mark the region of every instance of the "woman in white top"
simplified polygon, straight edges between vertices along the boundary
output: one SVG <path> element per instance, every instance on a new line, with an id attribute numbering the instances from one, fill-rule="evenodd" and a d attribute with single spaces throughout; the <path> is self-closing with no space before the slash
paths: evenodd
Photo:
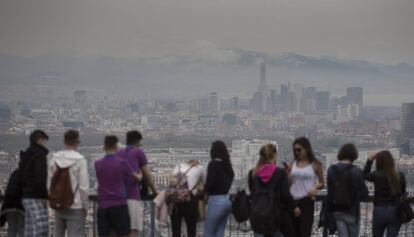
<path id="1" fill-rule="evenodd" d="M 296 139 L 293 143 L 294 161 L 289 165 L 290 177 L 290 191 L 297 205 L 301 209 L 301 214 L 293 218 L 293 222 L 296 237 L 310 237 L 312 233 L 312 229 L 314 218 L 314 201 L 318 191 L 324 187 L 323 169 L 320 161 L 315 156 L 308 138 L 302 137 Z"/>

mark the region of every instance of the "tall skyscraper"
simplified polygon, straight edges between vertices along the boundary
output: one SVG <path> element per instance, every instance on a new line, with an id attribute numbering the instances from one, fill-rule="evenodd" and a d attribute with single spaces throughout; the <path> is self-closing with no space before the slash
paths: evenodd
<path id="1" fill-rule="evenodd" d="M 401 125 L 402 133 L 403 137 L 407 139 L 414 138 L 414 102 L 412 103 L 403 103 L 402 106 L 402 114 Z"/>
<path id="2" fill-rule="evenodd" d="M 363 88 L 361 87 L 348 87 L 346 91 L 346 95 L 348 100 L 348 103 L 353 104 L 358 104 L 361 110 L 363 107 Z"/>
<path id="3" fill-rule="evenodd" d="M 283 111 L 287 111 L 288 109 L 289 93 L 289 89 L 288 85 L 286 85 L 282 84 L 281 87 L 281 103 L 282 109 Z"/>
<path id="4" fill-rule="evenodd" d="M 304 112 L 306 113 L 310 113 L 315 112 L 316 108 L 316 88 L 314 87 L 309 87 L 305 89 L 304 94 L 304 101 L 303 99 L 304 105 Z"/>
<path id="5" fill-rule="evenodd" d="M 264 63 L 261 63 L 260 66 L 260 81 L 257 92 L 259 95 L 254 94 L 253 103 L 256 112 L 264 112 L 266 111 L 266 107 L 267 101 L 269 95 L 269 91 L 268 87 L 266 83 L 266 67 Z M 256 101 L 259 99 L 260 99 L 260 101 Z"/>
<path id="6" fill-rule="evenodd" d="M 265 63 L 261 63 L 260 66 L 260 83 L 265 85 L 266 83 L 266 68 Z"/>
<path id="7" fill-rule="evenodd" d="M 316 96 L 316 110 L 319 112 L 326 112 L 329 110 L 330 104 L 330 92 L 328 91 L 317 91 Z"/>

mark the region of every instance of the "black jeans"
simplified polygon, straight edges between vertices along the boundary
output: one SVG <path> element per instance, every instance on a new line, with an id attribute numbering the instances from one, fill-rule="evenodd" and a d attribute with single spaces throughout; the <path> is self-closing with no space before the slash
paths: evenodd
<path id="1" fill-rule="evenodd" d="M 297 218 L 293 218 L 293 224 L 295 231 L 295 236 L 298 237 L 311 237 L 314 219 L 314 200 L 309 197 L 305 197 L 296 201 L 296 205 L 300 208 L 301 212 L 301 215 Z"/>
<path id="2" fill-rule="evenodd" d="M 401 224 L 398 220 L 398 218 L 396 212 L 396 206 L 375 206 L 373 212 L 373 237 L 383 237 L 386 230 L 386 237 L 396 237 L 398 236 L 401 225 Z"/>
<path id="3" fill-rule="evenodd" d="M 182 221 L 183 217 L 186 223 L 187 229 L 187 236 L 190 237 L 196 237 L 196 229 L 198 217 L 198 205 L 196 197 L 192 197 L 190 202 L 186 203 L 176 204 L 174 208 L 171 216 L 172 232 L 173 233 L 172 237 L 181 237 L 181 229 Z"/>

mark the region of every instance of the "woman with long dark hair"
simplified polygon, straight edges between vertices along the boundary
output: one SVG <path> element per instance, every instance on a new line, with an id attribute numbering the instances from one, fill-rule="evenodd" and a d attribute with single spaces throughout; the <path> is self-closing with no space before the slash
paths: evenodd
<path id="1" fill-rule="evenodd" d="M 212 145 L 210 152 L 211 161 L 208 165 L 205 189 L 208 194 L 208 200 L 206 218 L 205 220 L 204 237 L 223 237 L 225 230 L 228 218 L 231 212 L 231 202 L 228 194 L 231 187 L 234 176 L 234 173 L 230 159 L 230 155 L 224 142 L 220 141 L 214 141 Z"/>
<path id="2" fill-rule="evenodd" d="M 301 211 L 295 204 L 293 199 L 289 191 L 288 177 L 286 171 L 276 165 L 277 157 L 277 150 L 275 145 L 271 144 L 267 144 L 262 147 L 259 152 L 259 159 L 256 166 L 249 172 L 248 181 L 252 199 L 252 210 L 255 204 L 255 198 L 259 202 L 264 200 L 259 198 L 259 195 L 262 194 L 264 189 L 273 189 L 273 203 L 275 210 L 269 214 L 271 216 L 265 216 L 265 221 L 273 221 L 276 223 L 264 223 L 259 221 L 253 220 L 254 216 L 251 216 L 250 221 L 256 237 L 270 237 L 279 236 L 280 232 L 285 237 L 293 237 L 293 227 L 290 220 L 292 215 L 299 216 Z M 270 206 L 264 208 L 271 208 Z"/>
<path id="3" fill-rule="evenodd" d="M 373 225 L 373 237 L 383 237 L 386 229 L 387 232 L 387 237 L 397 237 L 401 226 L 401 224 L 397 216 L 397 208 L 400 202 L 401 197 L 406 194 L 406 183 L 404 174 L 397 171 L 393 156 L 387 149 L 376 154 L 373 154 L 368 157 L 364 170 L 365 179 L 368 181 L 373 182 L 375 187 L 374 196 Z M 376 170 L 371 172 L 372 165 L 375 160 L 376 162 Z"/>
<path id="4" fill-rule="evenodd" d="M 308 139 L 304 137 L 299 137 L 293 143 L 293 147 L 294 159 L 289 166 L 290 174 L 290 191 L 297 205 L 301 211 L 301 215 L 293 218 L 293 222 L 296 234 L 297 237 L 310 237 L 312 233 L 312 229 L 314 218 L 314 202 L 318 191 L 324 187 L 324 181 L 322 164 L 315 156 L 311 145 Z"/>

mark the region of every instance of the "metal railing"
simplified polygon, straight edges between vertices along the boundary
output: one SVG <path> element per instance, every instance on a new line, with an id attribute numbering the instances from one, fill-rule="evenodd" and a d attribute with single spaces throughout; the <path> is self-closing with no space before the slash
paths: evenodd
<path id="1" fill-rule="evenodd" d="M 155 207 L 152 201 L 152 197 L 148 197 L 143 201 L 144 207 L 144 229 L 140 236 L 145 237 L 172 237 L 170 225 L 160 224 L 155 217 Z M 371 237 L 373 203 L 372 197 L 361 202 L 361 220 L 360 237 Z M 90 206 L 86 223 L 86 231 L 85 236 L 92 237 L 97 236 L 97 197 L 94 195 L 90 195 Z M 226 231 L 226 236 L 245 237 L 249 237 L 254 236 L 248 223 L 237 223 L 232 216 L 230 216 Z M 322 229 L 318 229 L 319 215 L 324 196 L 318 196 L 315 205 L 315 216 L 314 227 L 312 236 L 322 236 Z M 402 225 L 399 236 L 402 237 L 410 237 L 414 236 L 414 221 L 403 225 Z M 54 216 L 53 211 L 49 210 L 49 236 L 53 236 L 54 222 Z M 0 237 L 7 236 L 7 226 L 0 229 Z M 199 233 L 198 236 L 202 236 L 203 223 L 199 223 L 197 229 Z M 4 197 L 0 195 L 0 203 L 2 203 Z M 414 204 L 414 199 L 410 199 L 410 203 Z M 186 236 L 184 232 L 182 236 Z"/>

